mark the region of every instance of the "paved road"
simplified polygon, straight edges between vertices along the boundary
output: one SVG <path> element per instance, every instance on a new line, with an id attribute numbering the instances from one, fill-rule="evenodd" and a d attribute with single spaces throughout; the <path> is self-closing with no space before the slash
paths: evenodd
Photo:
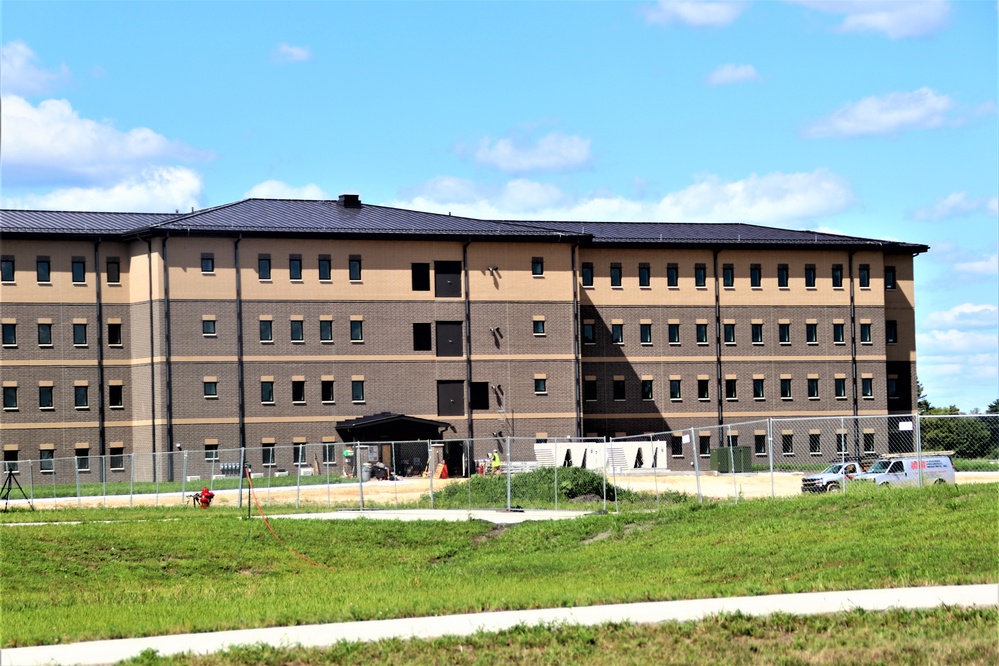
<path id="1" fill-rule="evenodd" d="M 873 612 L 896 608 L 930 608 L 942 605 L 970 607 L 999 606 L 999 584 L 882 589 L 657 602 L 486 613 L 256 629 L 87 642 L 74 644 L 7 649 L 0 654 L 0 666 L 55 664 L 101 665 L 133 657 L 147 649 L 153 649 L 164 655 L 183 653 L 210 654 L 234 645 L 264 643 L 275 646 L 301 645 L 307 647 L 329 646 L 339 641 L 372 641 L 388 638 L 430 638 L 448 635 L 470 635 L 480 631 L 494 632 L 518 626 L 555 623 L 593 625 L 609 622 L 648 623 L 695 620 L 715 614 L 739 611 L 747 615 L 762 616 L 778 612 L 797 614 L 820 614 L 862 608 Z"/>

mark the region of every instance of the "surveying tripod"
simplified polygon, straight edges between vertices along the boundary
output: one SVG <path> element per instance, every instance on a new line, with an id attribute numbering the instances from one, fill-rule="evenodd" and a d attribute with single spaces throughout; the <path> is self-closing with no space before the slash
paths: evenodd
<path id="1" fill-rule="evenodd" d="M 7 512 L 9 507 L 10 495 L 15 484 L 26 501 L 27 499 L 30 509 L 34 511 L 33 505 L 15 476 L 13 469 L 8 468 L 5 480 L 0 490 L 0 500 L 4 501 L 5 505 L 3 511 Z"/>

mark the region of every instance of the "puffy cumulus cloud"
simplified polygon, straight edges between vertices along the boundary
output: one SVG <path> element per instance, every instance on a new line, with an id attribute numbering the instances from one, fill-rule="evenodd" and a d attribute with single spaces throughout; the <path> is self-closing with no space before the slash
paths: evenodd
<path id="1" fill-rule="evenodd" d="M 594 221 L 654 221 L 747 222 L 774 224 L 805 221 L 841 212 L 854 203 L 854 195 L 844 178 L 823 169 L 808 173 L 775 173 L 751 176 L 737 181 L 725 181 L 716 176 L 706 176 L 686 188 L 669 194 L 657 201 L 638 201 L 607 193 L 572 196 L 556 187 L 525 180 L 514 180 L 500 187 L 478 186 L 469 181 L 447 178 L 435 179 L 405 194 L 409 200 L 393 202 L 389 205 L 489 219 L 540 219 Z"/>
<path id="2" fill-rule="evenodd" d="M 16 95 L 6 95 L 2 97 L 0 145 L 3 154 L 2 173 L 6 185 L 66 184 L 75 185 L 109 185 L 120 181 L 138 169 L 178 161 L 209 159 L 211 155 L 171 140 L 147 128 L 137 128 L 126 131 L 118 130 L 108 123 L 81 118 L 67 100 L 47 99 L 36 106 Z"/>
<path id="3" fill-rule="evenodd" d="M 915 210 L 910 215 L 911 219 L 935 221 L 954 217 L 965 216 L 981 211 L 993 216 L 997 216 L 997 198 L 973 198 L 968 196 L 965 191 L 950 194 L 930 206 Z"/>
<path id="4" fill-rule="evenodd" d="M 3 207 L 26 209 L 98 211 L 117 212 L 165 212 L 184 211 L 198 207 L 203 185 L 200 176 L 192 170 L 182 167 L 156 167 L 143 170 L 137 175 L 106 187 L 72 187 L 57 189 L 45 194 L 31 194 L 15 197 L 3 197 Z"/>
<path id="5" fill-rule="evenodd" d="M 748 65 L 725 64 L 720 66 L 709 74 L 707 78 L 707 83 L 711 85 L 723 85 L 737 83 L 760 81 L 761 79 L 754 66 Z"/>
<path id="6" fill-rule="evenodd" d="M 954 265 L 954 271 L 961 273 L 965 273 L 975 275 L 988 276 L 999 275 L 999 254 L 994 254 L 979 260 L 959 262 Z"/>
<path id="7" fill-rule="evenodd" d="M 893 39 L 928 36 L 941 30 L 947 25 L 950 9 L 947 0 L 788 0 L 793 3 L 805 6 L 811 9 L 844 17 L 837 29 L 843 32 L 879 32 Z"/>
<path id="8" fill-rule="evenodd" d="M 267 180 L 252 187 L 244 196 L 248 198 L 295 199 L 327 200 L 331 198 L 322 188 L 317 185 L 310 183 L 300 187 L 292 186 L 277 180 Z"/>
<path id="9" fill-rule="evenodd" d="M 927 327 L 933 329 L 960 327 L 964 329 L 968 328 L 999 327 L 999 307 L 989 304 L 980 304 L 964 303 L 943 311 L 930 312 L 925 318 L 923 324 Z"/>
<path id="10" fill-rule="evenodd" d="M 829 138 L 892 134 L 905 130 L 934 128 L 945 124 L 954 105 L 953 101 L 946 95 L 938 95 L 930 88 L 924 87 L 912 92 L 895 92 L 882 96 L 872 96 L 853 103 L 846 104 L 832 114 L 813 123 L 805 129 L 804 134 L 807 138 Z"/>
<path id="11" fill-rule="evenodd" d="M 284 63 L 303 62 L 311 60 L 312 56 L 311 50 L 307 47 L 296 46 L 282 43 L 272 50 L 271 55 L 272 62 Z"/>
<path id="12" fill-rule="evenodd" d="M 725 2 L 670 0 L 661 0 L 654 5 L 643 7 L 642 12 L 647 22 L 654 25 L 666 25 L 678 23 L 696 27 L 724 27 L 735 21 L 745 8 L 746 2 Z"/>
<path id="13" fill-rule="evenodd" d="M 473 158 L 477 163 L 495 168 L 508 173 L 519 173 L 535 171 L 566 171 L 579 169 L 588 165 L 590 161 L 590 139 L 553 132 L 542 137 L 533 145 L 527 145 L 509 138 L 498 139 L 494 141 L 488 137 L 482 139 L 474 151 Z"/>
<path id="14" fill-rule="evenodd" d="M 33 95 L 46 93 L 57 84 L 71 78 L 67 66 L 62 65 L 58 71 L 52 72 L 39 67 L 37 63 L 37 56 L 25 42 L 16 40 L 0 45 L 0 94 Z"/>

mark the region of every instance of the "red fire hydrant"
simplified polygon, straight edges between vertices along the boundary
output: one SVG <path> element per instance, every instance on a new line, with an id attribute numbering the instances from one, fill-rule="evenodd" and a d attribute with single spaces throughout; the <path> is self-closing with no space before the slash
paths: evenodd
<path id="1" fill-rule="evenodd" d="M 210 507 L 213 497 L 214 499 L 215 494 L 208 489 L 207 487 L 203 487 L 202 491 L 196 496 L 199 504 L 202 509 L 205 509 Z"/>

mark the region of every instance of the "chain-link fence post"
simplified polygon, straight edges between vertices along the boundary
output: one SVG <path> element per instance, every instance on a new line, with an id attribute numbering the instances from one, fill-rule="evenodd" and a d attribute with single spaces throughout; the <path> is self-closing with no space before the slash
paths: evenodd
<path id="1" fill-rule="evenodd" d="M 435 509 L 434 498 L 434 468 L 433 470 L 434 463 L 432 447 L 432 441 L 428 439 L 427 442 L 427 472 L 429 479 L 430 508 Z"/>
<path id="2" fill-rule="evenodd" d="M 558 438 L 556 437 L 553 444 L 554 479 L 554 502 L 555 510 L 558 511 L 559 502 L 558 483 L 558 471 L 559 467 L 558 446 Z"/>
<path id="3" fill-rule="evenodd" d="M 129 505 L 130 509 L 133 505 L 134 489 L 135 465 L 135 455 L 134 451 L 132 454 L 129 454 L 130 464 L 129 494 Z"/>
<path id="4" fill-rule="evenodd" d="M 105 461 L 106 463 L 107 455 L 102 456 L 98 456 L 99 462 L 101 466 L 100 472 L 100 476 L 102 484 L 103 506 L 107 509 L 107 483 Z"/>
<path id="5" fill-rule="evenodd" d="M 775 475 L 773 455 L 773 430 L 772 417 L 767 417 L 767 442 L 768 460 L 771 488 L 771 497 L 775 498 Z"/>
<path id="6" fill-rule="evenodd" d="M 360 510 L 364 511 L 363 476 L 362 472 L 363 467 L 361 451 L 364 447 L 358 444 L 354 448 L 355 473 L 356 473 L 358 480 L 359 498 Z"/>
<path id="7" fill-rule="evenodd" d="M 919 422 L 919 415 L 918 413 L 913 416 L 913 420 L 910 422 L 910 426 L 914 428 L 913 436 L 914 436 L 917 461 L 919 487 L 922 488 L 924 484 L 924 465 L 922 459 L 922 451 L 921 434 Z"/>
<path id="8" fill-rule="evenodd" d="M 699 451 L 697 451 L 694 442 L 696 442 L 694 428 L 690 428 L 689 437 L 692 444 L 694 453 L 693 457 L 697 495 L 699 504 L 703 504 L 703 497 L 701 487 L 701 478 L 699 466 Z"/>
<path id="9" fill-rule="evenodd" d="M 187 478 L 188 474 L 188 451 L 183 451 L 182 458 L 182 467 L 181 490 L 180 500 L 181 506 L 185 504 Z"/>
<path id="10" fill-rule="evenodd" d="M 238 485 L 237 508 L 242 509 L 243 497 L 242 493 L 243 489 L 243 480 L 247 473 L 246 466 L 245 447 L 241 445 L 240 450 L 239 484 Z"/>
<path id="11" fill-rule="evenodd" d="M 79 464 L 77 460 L 73 459 L 72 461 L 75 474 L 76 490 L 77 502 L 78 508 L 82 507 L 82 502 L 80 482 L 79 471 Z"/>
<path id="12" fill-rule="evenodd" d="M 29 478 L 29 493 L 30 501 L 33 507 L 34 500 L 33 483 L 33 469 L 32 462 L 30 459 L 28 462 Z"/>
<path id="13" fill-rule="evenodd" d="M 506 492 L 507 496 L 506 509 L 508 511 L 512 510 L 511 495 L 512 467 L 511 462 L 511 437 L 507 434 L 505 440 L 507 470 L 506 479 Z"/>

